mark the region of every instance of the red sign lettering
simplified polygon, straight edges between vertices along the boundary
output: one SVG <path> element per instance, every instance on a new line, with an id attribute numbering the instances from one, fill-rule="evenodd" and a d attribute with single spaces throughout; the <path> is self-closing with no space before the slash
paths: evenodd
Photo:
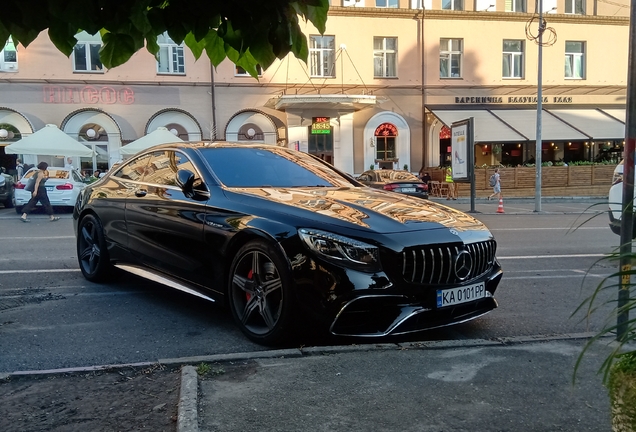
<path id="1" fill-rule="evenodd" d="M 126 87 L 118 88 L 110 86 L 93 87 L 95 86 L 73 87 L 46 85 L 43 88 L 43 103 L 66 104 L 120 104 L 129 105 L 135 103 L 135 95 L 133 89 Z"/>
<path id="2" fill-rule="evenodd" d="M 383 123 L 376 129 L 374 135 L 377 136 L 396 136 L 398 135 L 398 131 L 395 125 L 394 125 L 390 123 Z"/>

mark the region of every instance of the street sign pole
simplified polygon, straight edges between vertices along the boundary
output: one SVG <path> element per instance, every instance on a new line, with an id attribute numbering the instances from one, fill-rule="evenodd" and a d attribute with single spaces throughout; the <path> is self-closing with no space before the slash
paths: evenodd
<path id="1" fill-rule="evenodd" d="M 630 293 L 632 262 L 632 244 L 634 216 L 633 211 L 635 162 L 634 157 L 636 134 L 636 96 L 634 92 L 636 88 L 636 60 L 634 40 L 636 36 L 636 0 L 631 0 L 630 19 L 628 69 L 626 119 L 626 135 L 624 153 L 622 207 L 620 246 L 620 274 L 618 298 L 617 333 L 617 340 L 621 342 L 625 341 L 628 332 L 629 312 L 628 308 Z"/>
<path id="2" fill-rule="evenodd" d="M 535 212 L 541 212 L 541 196 L 542 174 L 542 67 L 543 45 L 543 34 L 545 29 L 545 25 L 543 21 L 543 14 L 542 1 L 538 1 L 539 15 L 538 42 L 538 54 L 537 95 L 537 111 L 536 128 L 535 151 L 535 173 L 536 177 L 535 182 Z"/>

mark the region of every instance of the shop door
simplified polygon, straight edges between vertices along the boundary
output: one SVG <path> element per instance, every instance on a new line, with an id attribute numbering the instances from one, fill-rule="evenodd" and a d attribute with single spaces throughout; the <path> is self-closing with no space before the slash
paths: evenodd
<path id="1" fill-rule="evenodd" d="M 333 155 L 333 127 L 329 134 L 312 134 L 311 127 L 309 127 L 308 140 L 308 152 L 333 165 L 334 164 Z"/>

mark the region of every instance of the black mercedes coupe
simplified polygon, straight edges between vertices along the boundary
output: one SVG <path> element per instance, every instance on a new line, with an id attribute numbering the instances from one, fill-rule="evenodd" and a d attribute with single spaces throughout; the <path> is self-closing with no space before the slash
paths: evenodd
<path id="1" fill-rule="evenodd" d="M 503 274 L 495 255 L 496 243 L 488 228 L 471 216 L 443 205 L 365 186 L 312 155 L 277 146 L 228 143 L 177 143 L 160 145 L 139 153 L 81 191 L 73 213 L 79 264 L 85 278 L 95 282 L 106 279 L 115 267 L 212 301 L 226 303 L 241 330 L 250 340 L 267 345 L 283 343 L 310 323 L 317 323 L 336 336 L 379 337 L 408 333 L 468 321 L 497 308 L 494 294 Z"/>

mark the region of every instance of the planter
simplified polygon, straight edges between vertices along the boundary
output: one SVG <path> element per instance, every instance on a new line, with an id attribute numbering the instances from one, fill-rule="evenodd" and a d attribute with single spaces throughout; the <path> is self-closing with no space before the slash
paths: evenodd
<path id="1" fill-rule="evenodd" d="M 615 432 L 636 432 L 636 353 L 632 352 L 621 356 L 617 363 L 612 366 L 608 383 L 611 407 L 612 423 L 612 430 Z"/>

